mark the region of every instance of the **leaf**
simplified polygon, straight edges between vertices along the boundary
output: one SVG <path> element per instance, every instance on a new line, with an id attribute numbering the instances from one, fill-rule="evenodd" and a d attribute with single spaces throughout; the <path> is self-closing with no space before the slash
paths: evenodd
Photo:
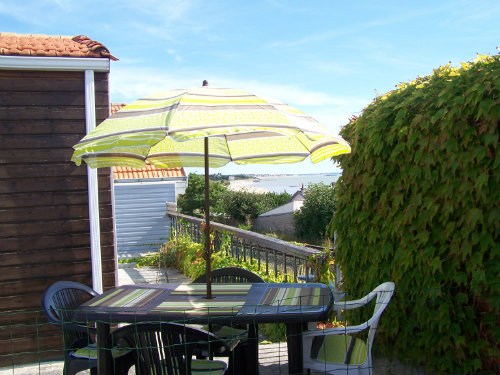
<path id="1" fill-rule="evenodd" d="M 468 225 L 473 228 L 478 224 L 483 224 L 483 216 L 482 211 L 478 208 L 474 208 L 469 209 L 467 220 Z"/>
<path id="2" fill-rule="evenodd" d="M 442 108 L 432 116 L 431 121 L 434 124 L 439 121 L 442 120 L 447 111 L 446 108 Z"/>

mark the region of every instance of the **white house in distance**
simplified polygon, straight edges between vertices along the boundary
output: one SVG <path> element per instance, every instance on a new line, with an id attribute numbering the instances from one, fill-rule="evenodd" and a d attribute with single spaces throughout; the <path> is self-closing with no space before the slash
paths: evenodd
<path id="1" fill-rule="evenodd" d="M 295 193 L 287 203 L 274 209 L 259 215 L 254 224 L 254 229 L 259 231 L 270 232 L 280 232 L 290 234 L 295 234 L 294 218 L 293 216 L 294 212 L 300 210 L 304 202 L 305 198 L 303 194 L 303 188 Z"/>
<path id="2" fill-rule="evenodd" d="M 166 202 L 176 203 L 177 195 L 185 193 L 187 186 L 187 178 L 184 168 L 177 168 L 159 169 L 148 163 L 145 167 L 140 169 L 128 167 L 113 167 L 113 200 L 115 223 L 116 242 L 118 258 L 131 257 L 136 257 L 145 252 L 158 251 L 162 244 L 168 241 L 170 224 L 166 212 Z M 112 114 L 121 108 L 126 104 L 112 104 Z"/>

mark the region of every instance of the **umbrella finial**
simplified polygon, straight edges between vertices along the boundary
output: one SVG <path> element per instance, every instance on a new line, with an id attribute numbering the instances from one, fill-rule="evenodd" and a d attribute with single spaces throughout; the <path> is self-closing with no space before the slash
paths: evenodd
<path id="1" fill-rule="evenodd" d="M 207 80 L 203 80 L 202 86 L 205 87 L 203 86 L 208 86 L 208 81 Z"/>

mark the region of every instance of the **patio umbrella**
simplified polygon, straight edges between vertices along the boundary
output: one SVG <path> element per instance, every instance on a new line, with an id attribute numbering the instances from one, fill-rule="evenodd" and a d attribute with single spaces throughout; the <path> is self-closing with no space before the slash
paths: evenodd
<path id="1" fill-rule="evenodd" d="M 324 127 L 311 117 L 280 101 L 266 99 L 240 90 L 209 87 L 204 80 L 203 87 L 172 90 L 151 95 L 131 103 L 112 115 L 88 134 L 76 145 L 72 160 L 79 166 L 83 159 L 91 168 L 118 166 L 143 167 L 147 161 L 159 168 L 184 167 L 205 167 L 205 248 L 207 283 L 207 298 L 211 298 L 211 286 L 209 198 L 209 167 L 221 167 L 231 161 L 238 164 L 259 163 L 263 164 L 294 163 L 309 158 L 314 163 L 341 154 L 351 152 L 347 142 Z"/>

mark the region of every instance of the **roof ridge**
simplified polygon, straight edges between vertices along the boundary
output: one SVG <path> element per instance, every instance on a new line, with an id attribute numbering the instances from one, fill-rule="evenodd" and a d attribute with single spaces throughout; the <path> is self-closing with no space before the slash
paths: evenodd
<path id="1" fill-rule="evenodd" d="M 72 40 L 76 42 L 87 46 L 88 49 L 95 53 L 97 53 L 110 58 L 111 59 L 115 61 L 119 60 L 111 54 L 109 50 L 101 43 L 93 40 L 84 35 L 78 35 L 72 38 Z"/>

